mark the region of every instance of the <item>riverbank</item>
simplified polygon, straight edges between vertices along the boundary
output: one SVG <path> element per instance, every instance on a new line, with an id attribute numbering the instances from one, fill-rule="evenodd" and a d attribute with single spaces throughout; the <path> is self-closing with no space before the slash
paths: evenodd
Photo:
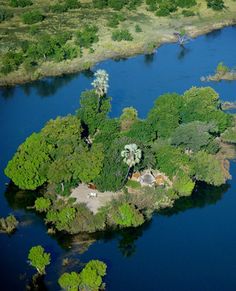
<path id="1" fill-rule="evenodd" d="M 211 75 L 206 77 L 203 77 L 200 79 L 204 82 L 211 82 L 209 81 L 217 82 L 224 81 L 222 80 L 229 81 L 235 81 L 236 79 L 236 72 L 232 71 L 228 71 L 230 72 L 220 73 L 216 73 L 215 75 Z"/>
<path id="2" fill-rule="evenodd" d="M 139 54 L 147 54 L 152 52 L 163 44 L 177 41 L 176 37 L 173 33 L 184 29 L 189 36 L 193 38 L 227 26 L 236 24 L 235 14 L 236 12 L 236 5 L 230 1 L 227 4 L 230 8 L 221 12 L 215 12 L 204 7 L 200 9 L 198 15 L 190 17 L 183 17 L 179 12 L 170 17 L 157 17 L 149 11 L 139 10 L 128 20 L 122 23 L 123 27 L 129 27 L 131 32 L 134 36 L 134 40 L 130 42 L 126 41 L 115 42 L 111 40 L 110 33 L 110 29 L 104 26 L 100 28 L 99 37 L 99 41 L 94 48 L 94 52 L 85 49 L 82 57 L 76 58 L 70 61 L 68 60 L 58 63 L 52 62 L 44 62 L 36 69 L 32 72 L 28 72 L 22 67 L 18 70 L 0 77 L 0 86 L 9 86 L 29 82 L 46 77 L 78 72 L 92 67 L 96 64 L 107 59 L 128 57 Z M 135 24 L 142 24 L 142 32 L 135 34 Z"/>

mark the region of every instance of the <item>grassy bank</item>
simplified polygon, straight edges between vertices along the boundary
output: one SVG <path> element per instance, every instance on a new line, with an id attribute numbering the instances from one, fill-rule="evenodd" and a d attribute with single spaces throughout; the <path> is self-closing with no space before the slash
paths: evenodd
<path id="1" fill-rule="evenodd" d="M 191 8 L 195 15 L 188 17 L 183 16 L 183 9 L 180 8 L 169 16 L 163 17 L 158 17 L 152 12 L 147 10 L 147 5 L 144 3 L 133 11 L 124 8 L 118 12 L 110 8 L 100 9 L 92 8 L 90 1 L 81 1 L 81 7 L 62 13 L 52 13 L 49 7 L 53 2 L 46 0 L 38 0 L 33 4 L 33 8 L 40 9 L 45 17 L 43 21 L 32 25 L 22 24 L 22 13 L 32 10 L 32 6 L 28 6 L 23 8 L 9 8 L 8 4 L 8 0 L 3 0 L 3 7 L 14 13 L 14 17 L 0 23 L 0 35 L 1 39 L 0 50 L 0 59 L 10 49 L 17 49 L 22 42 L 29 41 L 27 42 L 36 41 L 41 32 L 52 36 L 56 33 L 67 32 L 73 35 L 86 24 L 97 25 L 99 40 L 89 48 L 84 48 L 82 55 L 80 54 L 75 58 L 58 62 L 52 61 L 45 58 L 38 63 L 37 67 L 29 69 L 22 65 L 17 70 L 5 75 L 0 75 L 0 86 L 11 85 L 35 80 L 47 76 L 53 76 L 80 71 L 91 67 L 98 62 L 110 58 L 126 57 L 141 53 L 150 53 L 157 47 L 164 43 L 177 41 L 173 33 L 184 29 L 191 37 L 194 37 L 225 26 L 235 24 L 236 2 L 232 0 L 225 1 L 226 9 L 218 12 L 208 8 L 205 0 L 201 0 L 197 1 L 197 5 Z M 112 33 L 117 29 L 126 29 L 127 27 L 133 38 L 133 41 L 116 41 L 112 40 Z M 118 13 L 122 15 L 122 19 L 116 28 L 109 27 L 108 22 L 111 16 Z M 141 28 L 141 32 L 137 30 L 137 26 Z M 74 39 L 73 38 L 68 43 L 72 43 Z"/>

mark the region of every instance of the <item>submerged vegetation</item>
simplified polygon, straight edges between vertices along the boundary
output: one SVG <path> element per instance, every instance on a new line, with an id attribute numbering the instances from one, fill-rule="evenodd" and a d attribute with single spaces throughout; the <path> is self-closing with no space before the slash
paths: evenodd
<path id="1" fill-rule="evenodd" d="M 50 120 L 39 133 L 33 133 L 18 149 L 16 153 L 5 169 L 5 173 L 20 189 L 33 190 L 45 185 L 44 197 L 38 197 L 35 201 L 34 208 L 45 215 L 45 223 L 59 231 L 66 231 L 70 233 L 87 232 L 93 232 L 107 228 L 126 227 L 135 227 L 142 224 L 145 220 L 150 218 L 152 213 L 159 209 L 172 206 L 173 202 L 180 197 L 191 195 L 198 182 L 204 182 L 210 185 L 219 186 L 225 183 L 230 177 L 227 159 L 221 152 L 222 142 L 234 142 L 235 124 L 233 116 L 222 111 L 219 96 L 212 88 L 191 88 L 182 95 L 168 93 L 159 97 L 145 119 L 138 118 L 138 112 L 133 108 L 125 108 L 120 118 L 110 118 L 108 114 L 111 108 L 111 98 L 107 95 L 108 83 L 108 76 L 105 71 L 101 70 L 95 74 L 96 78 L 92 84 L 94 89 L 83 92 L 80 99 L 80 107 L 75 115 L 70 115 Z M 115 195 L 113 200 L 99 208 L 95 214 L 84 204 L 77 202 L 76 198 L 70 197 L 71 189 L 76 187 L 80 184 L 90 184 L 102 196 L 104 191 L 111 191 Z"/>
<path id="2" fill-rule="evenodd" d="M 9 234 L 15 231 L 19 223 L 15 217 L 14 215 L 10 215 L 5 218 L 0 218 L 0 232 L 4 232 Z"/>
<path id="3" fill-rule="evenodd" d="M 220 0 L 177 0 L 173 1 L 165 0 L 92 0 L 86 1 L 70 0 L 56 1 L 52 3 L 47 0 L 43 2 L 36 2 L 29 0 L 3 0 L 0 6 L 0 36 L 1 40 L 0 51 L 1 64 L 0 69 L 0 84 L 7 84 L 19 81 L 36 79 L 48 74 L 53 75 L 57 74 L 91 67 L 97 61 L 108 57 L 117 56 L 120 51 L 120 56 L 142 51 L 149 52 L 149 47 L 155 48 L 162 40 L 175 39 L 176 28 L 181 30 L 188 26 L 188 18 L 192 18 L 192 25 L 197 27 L 215 21 L 217 16 L 221 20 L 227 18 L 232 22 L 235 9 L 235 4 L 233 0 L 224 1 Z M 182 22 L 181 28 L 178 22 L 180 18 Z M 122 42 L 122 51 L 119 43 Z M 221 16 L 219 11 L 223 11 Z"/>

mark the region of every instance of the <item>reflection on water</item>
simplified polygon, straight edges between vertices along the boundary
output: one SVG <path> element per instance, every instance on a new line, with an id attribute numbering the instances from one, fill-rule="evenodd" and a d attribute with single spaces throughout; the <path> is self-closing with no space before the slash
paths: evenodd
<path id="1" fill-rule="evenodd" d="M 228 184 L 223 185 L 219 187 L 216 187 L 208 185 L 204 183 L 199 183 L 196 188 L 194 193 L 191 196 L 187 197 L 183 197 L 177 200 L 175 203 L 173 208 L 169 208 L 161 211 L 160 213 L 164 215 L 170 216 L 193 208 L 202 208 L 209 205 L 214 204 L 218 202 L 222 199 L 224 194 L 230 189 L 230 185 Z"/>
<path id="2" fill-rule="evenodd" d="M 145 54 L 144 57 L 144 63 L 147 65 L 151 64 L 154 60 L 155 56 L 155 53 L 150 53 L 152 54 Z"/>
<path id="3" fill-rule="evenodd" d="M 216 29 L 218 30 L 214 30 L 206 34 L 205 33 L 205 38 L 208 39 L 215 39 L 216 38 L 221 34 L 222 30 L 220 29 Z"/>
<path id="4" fill-rule="evenodd" d="M 180 60 L 184 59 L 184 58 L 191 50 L 190 49 L 185 47 L 186 46 L 180 46 L 180 49 L 178 53 L 177 58 Z"/>

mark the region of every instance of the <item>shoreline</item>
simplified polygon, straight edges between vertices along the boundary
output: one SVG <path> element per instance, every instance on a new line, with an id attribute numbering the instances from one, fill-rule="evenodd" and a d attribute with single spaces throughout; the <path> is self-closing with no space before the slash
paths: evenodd
<path id="1" fill-rule="evenodd" d="M 67 61 L 59 63 L 48 62 L 43 64 L 33 73 L 25 74 L 21 69 L 6 76 L 0 78 L 0 87 L 10 87 L 26 83 L 30 83 L 44 78 L 62 76 L 68 74 L 78 73 L 85 70 L 90 69 L 99 63 L 110 59 L 129 58 L 144 54 L 152 54 L 160 47 L 165 44 L 178 42 L 173 33 L 177 30 L 172 28 L 168 32 L 164 37 L 165 29 L 162 33 L 162 36 L 154 42 L 151 39 L 148 44 L 154 45 L 151 49 L 147 47 L 147 42 L 128 43 L 124 41 L 114 44 L 113 50 L 105 50 L 105 48 L 101 47 L 92 55 L 88 54 L 81 58 L 77 58 L 71 61 Z M 232 18 L 215 23 L 209 23 L 201 27 L 193 24 L 188 26 L 184 26 L 185 31 L 192 39 L 202 35 L 227 27 L 236 25 L 236 19 Z"/>

